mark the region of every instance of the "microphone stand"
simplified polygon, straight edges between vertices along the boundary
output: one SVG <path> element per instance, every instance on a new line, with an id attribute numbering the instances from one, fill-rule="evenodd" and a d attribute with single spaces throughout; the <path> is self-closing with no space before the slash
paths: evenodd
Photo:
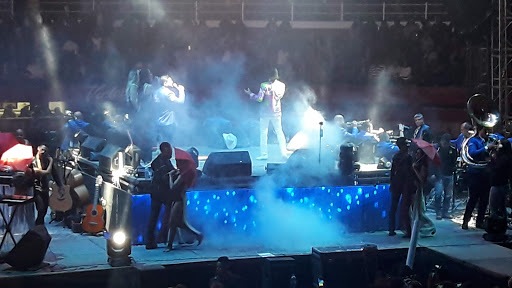
<path id="1" fill-rule="evenodd" d="M 318 162 L 321 163 L 321 149 L 323 133 L 323 124 L 324 124 L 323 122 L 319 122 L 320 127 L 319 132 L 319 149 Z"/>

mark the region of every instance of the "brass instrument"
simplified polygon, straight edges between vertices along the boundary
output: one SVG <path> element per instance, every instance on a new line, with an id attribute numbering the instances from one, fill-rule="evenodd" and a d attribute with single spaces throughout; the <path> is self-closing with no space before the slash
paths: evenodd
<path id="1" fill-rule="evenodd" d="M 467 109 L 472 121 L 478 125 L 488 128 L 494 127 L 500 120 L 500 116 L 498 111 L 492 100 L 484 95 L 480 94 L 476 94 L 468 99 L 467 104 Z M 478 131 L 474 131 L 476 132 L 470 137 L 464 140 L 461 146 L 461 158 L 463 162 L 470 166 L 475 167 L 485 167 L 488 163 L 488 161 L 475 161 L 469 154 L 467 144 L 471 138 L 477 136 Z M 496 141 L 495 139 L 491 139 L 492 141 Z"/>

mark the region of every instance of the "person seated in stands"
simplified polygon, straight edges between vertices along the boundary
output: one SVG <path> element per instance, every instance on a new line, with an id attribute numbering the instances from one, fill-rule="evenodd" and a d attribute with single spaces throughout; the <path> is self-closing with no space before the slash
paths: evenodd
<path id="1" fill-rule="evenodd" d="M 66 123 L 62 129 L 64 139 L 61 145 L 61 150 L 64 151 L 75 145 L 75 135 L 81 131 L 89 125 L 89 123 L 83 120 L 83 116 L 80 111 L 76 111 L 73 115 L 73 118 Z"/>
<path id="2" fill-rule="evenodd" d="M 19 117 L 31 117 L 32 115 L 31 109 L 30 105 L 26 105 L 28 106 L 24 106 L 20 111 L 20 113 Z"/>
<path id="3" fill-rule="evenodd" d="M 218 258 L 216 265 L 216 270 L 215 275 L 210 281 L 210 288 L 213 285 L 218 285 L 212 287 L 222 287 L 229 288 L 242 287 L 246 287 L 242 283 L 242 278 L 236 274 L 231 271 L 231 264 L 229 258 L 225 256 L 221 256 L 223 257 Z"/>
<path id="4" fill-rule="evenodd" d="M 391 161 L 393 157 L 399 150 L 398 146 L 394 144 L 390 141 L 389 135 L 385 132 L 378 135 L 379 139 L 379 141 L 376 146 L 376 150 L 375 155 L 378 159 L 383 158 L 388 159 L 386 160 Z"/>
<path id="5" fill-rule="evenodd" d="M 30 143 L 26 138 L 25 140 L 24 131 L 21 129 L 17 129 L 14 134 L 14 135 L 19 143 L 22 144 L 26 145 L 30 145 Z"/>
<path id="6" fill-rule="evenodd" d="M 4 112 L 1 117 L 2 118 L 15 118 L 16 116 L 15 112 L 14 111 L 14 107 L 11 103 L 4 108 Z"/>

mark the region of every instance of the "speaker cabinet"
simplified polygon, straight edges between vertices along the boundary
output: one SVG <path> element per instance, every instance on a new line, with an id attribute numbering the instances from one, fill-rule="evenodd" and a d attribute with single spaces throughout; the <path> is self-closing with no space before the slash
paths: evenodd
<path id="1" fill-rule="evenodd" d="M 107 144 L 104 148 L 99 154 L 98 156 L 99 164 L 99 169 L 104 172 L 109 173 L 113 170 L 117 170 L 119 167 L 119 152 L 121 152 L 124 150 L 120 147 L 115 145 L 109 144 Z"/>
<path id="2" fill-rule="evenodd" d="M 372 283 L 377 267 L 377 256 L 378 250 L 376 245 L 367 244 L 367 245 L 342 246 L 332 247 L 314 247 L 312 251 L 313 287 L 320 287 L 319 283 L 322 282 L 324 287 L 329 288 L 360 288 L 367 287 Z"/>
<path id="3" fill-rule="evenodd" d="M 106 139 L 96 137 L 92 136 L 88 136 L 81 145 L 80 148 L 80 153 L 82 157 L 86 158 L 90 158 L 91 154 L 91 152 L 100 152 L 105 147 L 106 143 Z"/>
<path id="4" fill-rule="evenodd" d="M 290 282 L 292 275 L 296 275 L 295 266 L 295 259 L 291 257 L 273 257 L 271 258 L 265 258 L 263 266 L 263 271 L 262 288 L 273 288 L 290 287 Z"/>
<path id="5" fill-rule="evenodd" d="M 233 151 L 231 152 L 215 152 L 210 154 L 204 165 L 203 169 L 203 173 L 210 177 L 235 177 L 252 176 L 252 162 L 248 151 Z"/>
<path id="6" fill-rule="evenodd" d="M 19 270 L 23 270 L 40 265 L 43 260 L 50 243 L 51 237 L 44 225 L 37 225 L 28 231 L 8 254 L 5 261 L 15 269 Z"/>

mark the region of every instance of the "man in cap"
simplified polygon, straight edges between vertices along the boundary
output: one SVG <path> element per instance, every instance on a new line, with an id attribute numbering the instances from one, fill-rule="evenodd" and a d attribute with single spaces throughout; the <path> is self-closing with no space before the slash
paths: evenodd
<path id="1" fill-rule="evenodd" d="M 287 157 L 286 140 L 282 129 L 281 118 L 281 99 L 284 95 L 285 91 L 285 84 L 279 80 L 278 70 L 274 68 L 274 72 L 269 81 L 261 84 L 258 94 L 252 93 L 249 88 L 245 89 L 245 93 L 249 94 L 251 99 L 255 100 L 260 103 L 260 145 L 261 155 L 255 159 L 264 160 L 268 159 L 268 145 L 267 147 L 268 129 L 269 124 L 271 122 L 278 141 L 281 155 L 283 158 Z"/>

